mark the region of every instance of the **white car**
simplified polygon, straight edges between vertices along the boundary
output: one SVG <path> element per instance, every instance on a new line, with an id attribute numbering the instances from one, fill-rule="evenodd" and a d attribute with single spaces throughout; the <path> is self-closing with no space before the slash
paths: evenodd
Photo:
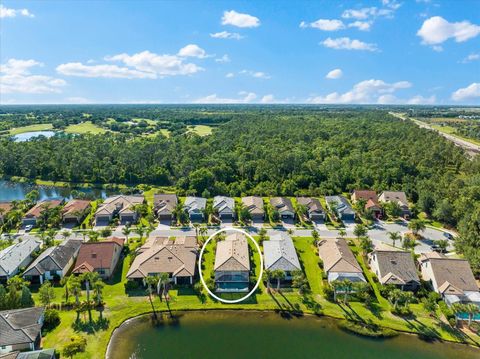
<path id="1" fill-rule="evenodd" d="M 26 225 L 25 228 L 25 232 L 29 232 L 33 229 L 33 225 Z"/>

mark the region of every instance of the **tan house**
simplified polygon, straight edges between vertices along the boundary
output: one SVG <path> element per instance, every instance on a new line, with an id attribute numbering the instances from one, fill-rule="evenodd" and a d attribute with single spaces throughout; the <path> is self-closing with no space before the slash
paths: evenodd
<path id="1" fill-rule="evenodd" d="M 80 223 L 85 217 L 88 213 L 91 207 L 89 200 L 72 199 L 63 207 L 62 212 L 62 219 L 64 223 Z"/>
<path id="2" fill-rule="evenodd" d="M 174 217 L 174 210 L 178 203 L 178 198 L 176 194 L 154 194 L 154 212 L 158 219 L 163 220 L 172 220 Z"/>
<path id="3" fill-rule="evenodd" d="M 216 254 L 214 267 L 216 288 L 217 292 L 248 292 L 249 288 L 249 281 L 250 267 L 249 252 L 247 238 L 242 233 L 234 233 L 227 236 L 225 240 L 219 241 L 216 248 Z"/>
<path id="4" fill-rule="evenodd" d="M 278 211 L 279 214 L 282 219 L 294 219 L 295 215 L 295 212 L 292 203 L 290 199 L 286 197 L 274 197 L 270 199 L 270 204 L 274 210 Z"/>
<path id="5" fill-rule="evenodd" d="M 249 196 L 247 197 L 243 197 L 242 200 L 243 205 L 247 208 L 250 214 L 253 221 L 259 221 L 264 219 L 265 215 L 264 207 L 264 203 L 262 197 L 253 196 Z"/>
<path id="6" fill-rule="evenodd" d="M 405 218 L 409 218 L 411 214 L 409 207 L 407 198 L 405 192 L 401 191 L 383 191 L 379 197 L 379 202 L 387 203 L 390 202 L 394 202 L 398 203 L 398 204 L 402 210 L 402 216 Z"/>
<path id="7" fill-rule="evenodd" d="M 72 273 L 78 275 L 88 272 L 98 272 L 101 278 L 106 279 L 110 278 L 113 274 L 121 256 L 124 243 L 124 239 L 113 237 L 111 239 L 103 241 L 82 243 L 76 261 L 75 266 Z"/>
<path id="8" fill-rule="evenodd" d="M 381 217 L 382 213 L 382 208 L 379 202 L 378 197 L 376 192 L 372 190 L 354 190 L 351 196 L 352 203 L 355 203 L 360 200 L 365 200 L 365 209 L 372 212 L 376 218 Z"/>
<path id="9" fill-rule="evenodd" d="M 193 284 L 193 278 L 196 272 L 197 244 L 195 237 L 178 237 L 173 241 L 165 237 L 150 238 L 140 251 L 133 262 L 126 276 L 130 280 L 142 280 L 149 276 L 159 275 L 161 273 L 168 273 L 172 281 L 176 284 Z"/>
<path id="10" fill-rule="evenodd" d="M 22 223 L 24 226 L 29 225 L 35 226 L 41 215 L 45 210 L 57 207 L 63 204 L 63 200 L 47 200 L 45 201 L 39 202 L 28 211 L 27 211 L 22 220 Z"/>
<path id="11" fill-rule="evenodd" d="M 121 223 L 135 223 L 138 218 L 138 214 L 134 207 L 144 203 L 144 197 L 140 196 L 118 195 L 119 196 L 110 197 L 100 204 L 95 214 L 95 221 L 97 225 L 100 223 L 109 223 L 113 218 L 118 216 Z"/>

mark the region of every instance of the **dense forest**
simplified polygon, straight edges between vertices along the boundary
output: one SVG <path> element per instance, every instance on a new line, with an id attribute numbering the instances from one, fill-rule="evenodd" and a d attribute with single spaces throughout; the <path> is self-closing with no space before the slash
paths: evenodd
<path id="1" fill-rule="evenodd" d="M 480 157 L 472 161 L 466 158 L 461 150 L 431 131 L 419 128 L 409 121 L 401 121 L 380 110 L 330 110 L 279 108 L 247 109 L 242 117 L 242 108 L 224 116 L 228 121 L 221 121 L 210 136 L 201 137 L 192 133 L 175 134 L 169 138 L 160 135 L 147 137 L 116 133 L 96 135 L 72 135 L 60 133 L 49 139 L 41 138 L 25 142 L 15 142 L 7 138 L 0 139 L 0 177 L 16 176 L 73 182 L 144 184 L 175 186 L 179 194 L 195 194 L 209 197 L 216 194 L 243 195 L 290 195 L 309 194 L 317 196 L 340 193 L 358 188 L 405 190 L 418 209 L 433 218 L 453 226 L 457 225 L 462 235 L 458 242 L 459 249 L 465 253 L 476 269 L 480 271 L 480 223 Z M 185 112 L 182 122 L 188 117 Z"/>

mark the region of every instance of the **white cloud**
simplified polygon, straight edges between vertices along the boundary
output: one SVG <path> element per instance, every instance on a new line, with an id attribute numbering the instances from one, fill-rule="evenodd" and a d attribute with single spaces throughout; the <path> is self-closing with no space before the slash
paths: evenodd
<path id="1" fill-rule="evenodd" d="M 16 9 L 4 7 L 3 5 L 0 5 L 0 18 L 8 18 L 8 17 L 12 18 L 17 16 L 21 16 L 33 18 L 35 16 L 31 13 L 30 13 L 28 9 Z"/>
<path id="2" fill-rule="evenodd" d="M 256 94 L 252 92 L 245 92 L 243 91 L 239 93 L 240 98 L 226 98 L 220 97 L 216 94 L 212 94 L 195 100 L 194 103 L 215 104 L 224 104 L 249 103 L 253 101 L 257 98 Z"/>
<path id="3" fill-rule="evenodd" d="M 464 88 L 461 88 L 452 93 L 451 98 L 455 101 L 464 101 L 474 99 L 480 97 L 480 83 L 473 83 L 468 86 Z"/>
<path id="4" fill-rule="evenodd" d="M 178 56 L 187 57 L 205 58 L 207 55 L 204 49 L 200 48 L 198 45 L 194 44 L 189 44 L 179 50 L 178 55 Z"/>
<path id="5" fill-rule="evenodd" d="M 234 73 L 230 72 L 226 74 L 225 77 L 228 78 L 232 78 L 236 75 Z"/>
<path id="6" fill-rule="evenodd" d="M 369 79 L 358 83 L 349 91 L 342 94 L 335 92 L 329 94 L 325 96 L 318 96 L 310 98 L 306 101 L 311 103 L 332 104 L 345 104 L 354 103 L 358 104 L 379 103 L 385 103 L 385 101 L 392 100 L 392 97 L 387 95 L 391 95 L 398 90 L 411 87 L 411 83 L 407 81 L 401 81 L 393 83 L 387 83 L 381 80 Z"/>
<path id="7" fill-rule="evenodd" d="M 260 71 L 245 70 L 242 70 L 238 73 L 250 76 L 255 78 L 266 79 L 270 79 L 271 77 L 271 76 L 264 72 Z"/>
<path id="8" fill-rule="evenodd" d="M 28 60 L 20 60 L 12 58 L 0 66 L 0 94 L 15 93 L 28 93 L 32 94 L 51 93 L 57 93 L 61 92 L 61 87 L 65 86 L 66 82 L 62 79 L 41 75 L 32 75 L 30 72 L 30 68 L 37 66 L 42 66 L 42 64 L 32 59 Z"/>
<path id="9" fill-rule="evenodd" d="M 227 63 L 231 61 L 231 60 L 227 54 L 224 54 L 222 57 L 218 58 L 215 59 L 216 62 L 221 63 Z"/>
<path id="10" fill-rule="evenodd" d="M 342 77 L 343 75 L 343 74 L 342 70 L 337 68 L 337 69 L 332 70 L 326 74 L 328 75 L 324 76 L 328 79 L 338 79 Z"/>
<path id="11" fill-rule="evenodd" d="M 348 26 L 349 28 L 354 27 L 361 31 L 369 31 L 371 27 L 372 23 L 371 21 L 355 21 L 355 22 L 348 24 Z"/>
<path id="12" fill-rule="evenodd" d="M 65 103 L 72 104 L 85 104 L 92 103 L 94 102 L 86 98 L 82 97 L 69 97 L 65 99 Z"/>
<path id="13" fill-rule="evenodd" d="M 436 97 L 437 96 L 433 95 L 429 97 L 424 97 L 420 95 L 417 95 L 407 100 L 406 104 L 416 104 L 420 105 L 435 104 L 436 102 Z"/>
<path id="14" fill-rule="evenodd" d="M 260 26 L 260 21 L 257 17 L 247 14 L 237 12 L 233 10 L 225 11 L 222 18 L 222 25 L 230 25 L 242 28 L 249 28 L 256 27 Z"/>
<path id="15" fill-rule="evenodd" d="M 340 20 L 335 19 L 329 20 L 331 19 L 319 19 L 314 22 L 308 23 L 304 21 L 301 22 L 300 25 L 301 28 L 305 28 L 309 27 L 314 28 L 325 31 L 335 31 L 340 30 L 345 28 L 345 27 L 344 23 Z"/>
<path id="16" fill-rule="evenodd" d="M 337 38 L 333 39 L 329 37 L 329 38 L 320 43 L 326 47 L 335 49 L 340 50 L 340 49 L 351 50 L 378 51 L 376 44 L 366 43 L 356 39 L 352 39 L 345 37 Z"/>
<path id="17" fill-rule="evenodd" d="M 422 43 L 428 45 L 437 45 L 442 43 L 449 39 L 454 38 L 456 42 L 463 42 L 475 37 L 480 33 L 480 26 L 473 24 L 468 21 L 454 22 L 450 22 L 439 16 L 434 16 L 424 21 L 420 29 L 418 30 L 417 35 L 422 38 Z"/>
<path id="18" fill-rule="evenodd" d="M 187 63 L 183 56 L 163 54 L 156 54 L 149 51 L 144 51 L 131 55 L 124 53 L 112 56 L 105 57 L 105 60 L 111 62 L 121 62 L 123 66 L 112 64 L 86 65 L 77 62 L 62 64 L 57 67 L 57 72 L 70 76 L 86 77 L 121 78 L 132 79 L 136 78 L 143 79 L 152 79 L 161 78 L 169 76 L 190 75 L 205 70 L 194 63 Z"/>
<path id="19" fill-rule="evenodd" d="M 239 40 L 245 37 L 241 35 L 238 33 L 233 33 L 226 31 L 221 31 L 223 32 L 212 33 L 211 32 L 210 37 L 214 38 L 227 39 L 232 39 Z"/>
<path id="20" fill-rule="evenodd" d="M 270 94 L 263 96 L 260 102 L 263 103 L 272 103 L 276 102 L 275 98 L 273 94 Z"/>
<path id="21" fill-rule="evenodd" d="M 461 61 L 461 63 L 467 63 L 475 61 L 480 60 L 480 54 L 478 53 L 473 53 L 471 54 L 470 54 Z"/>

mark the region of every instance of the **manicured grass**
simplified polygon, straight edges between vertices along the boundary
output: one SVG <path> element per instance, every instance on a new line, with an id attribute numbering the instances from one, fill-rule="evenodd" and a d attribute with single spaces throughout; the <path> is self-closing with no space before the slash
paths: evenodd
<path id="1" fill-rule="evenodd" d="M 20 127 L 10 129 L 9 134 L 11 135 L 15 135 L 28 132 L 41 131 L 49 130 L 53 129 L 53 125 L 50 123 L 46 123 L 48 124 L 37 124 Z"/>
<path id="2" fill-rule="evenodd" d="M 65 130 L 64 130 L 66 133 L 83 134 L 89 133 L 94 134 L 99 134 L 104 133 L 107 131 L 106 130 L 94 124 L 90 121 L 86 121 L 78 124 L 72 125 L 67 126 Z"/>
<path id="3" fill-rule="evenodd" d="M 439 320 L 432 318 L 425 312 L 420 304 L 410 305 L 415 317 L 406 319 L 394 315 L 384 308 L 389 308 L 388 302 L 380 296 L 380 308 L 374 312 L 366 308 L 362 303 L 352 302 L 347 305 L 327 301 L 322 294 L 323 282 L 317 254 L 311 237 L 294 237 L 294 243 L 311 289 L 311 297 L 320 307 L 321 312 L 325 315 L 342 319 L 354 318 L 358 320 L 370 321 L 380 326 L 401 331 L 426 334 L 453 341 L 462 341 L 462 336 Z M 78 333 L 87 337 L 87 351 L 74 358 L 103 358 L 110 337 L 114 329 L 129 318 L 151 312 L 151 307 L 143 288 L 126 294 L 124 287 L 126 274 L 130 265 L 130 257 L 126 256 L 114 277 L 104 288 L 103 298 L 106 304 L 103 314 L 108 323 L 107 327 L 85 324 Z M 262 282 L 258 291 L 247 301 L 229 305 L 215 301 L 207 296 L 203 300 L 189 288 L 175 288 L 170 291 L 171 300 L 168 305 L 172 311 L 205 310 L 212 309 L 267 310 L 291 311 L 297 307 L 305 313 L 312 313 L 311 306 L 295 291 L 268 294 Z M 44 338 L 43 348 L 56 347 L 60 352 L 64 345 L 75 332 L 72 326 L 76 318 L 76 311 L 61 311 L 61 324 Z M 214 261 L 214 251 L 204 253 L 206 266 L 203 273 L 211 272 Z M 167 304 L 154 297 L 154 305 L 157 311 L 168 311 Z M 57 298 L 55 302 L 62 302 L 63 288 L 56 287 Z M 257 275 L 259 271 L 259 257 L 255 255 L 254 260 Z M 100 313 L 93 311 L 94 322 L 98 320 Z M 473 334 L 467 341 L 472 344 L 476 343 Z M 362 268 L 368 273 L 362 259 L 361 261 Z M 81 314 L 80 319 L 86 323 L 86 318 Z M 38 304 L 38 294 L 34 293 L 34 297 Z M 370 283 L 376 284 L 369 277 Z M 132 249 L 134 244 L 131 238 Z M 71 297 L 70 302 L 75 300 Z"/>
<path id="4" fill-rule="evenodd" d="M 193 132 L 201 136 L 203 136 L 210 135 L 212 132 L 212 128 L 211 126 L 203 125 L 198 125 L 194 126 L 189 126 L 188 131 L 189 132 Z"/>

